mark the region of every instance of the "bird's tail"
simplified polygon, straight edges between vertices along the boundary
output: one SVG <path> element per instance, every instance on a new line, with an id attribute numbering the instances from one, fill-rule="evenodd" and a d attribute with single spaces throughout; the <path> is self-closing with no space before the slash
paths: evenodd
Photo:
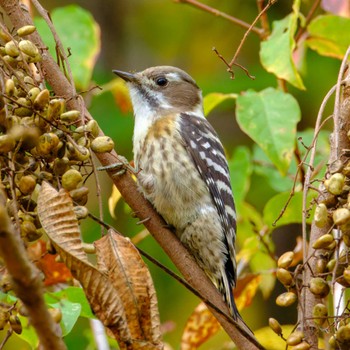
<path id="1" fill-rule="evenodd" d="M 233 290 L 233 286 L 229 281 L 226 274 L 225 274 L 221 280 L 219 282 L 218 288 L 223 297 L 224 300 L 227 305 L 234 320 L 244 329 L 249 333 L 253 335 L 253 332 L 249 327 L 244 321 L 239 312 L 234 299 Z"/>

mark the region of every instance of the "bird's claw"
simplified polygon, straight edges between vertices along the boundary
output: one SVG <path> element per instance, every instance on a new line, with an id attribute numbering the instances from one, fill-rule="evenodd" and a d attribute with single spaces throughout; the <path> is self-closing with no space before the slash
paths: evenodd
<path id="1" fill-rule="evenodd" d="M 118 157 L 119 161 L 112 164 L 106 166 L 102 166 L 97 168 L 98 171 L 108 171 L 115 170 L 117 171 L 113 172 L 113 175 L 117 176 L 122 175 L 128 170 L 132 172 L 133 173 L 135 173 L 135 169 L 129 164 L 128 160 L 124 157 L 119 155 Z"/>

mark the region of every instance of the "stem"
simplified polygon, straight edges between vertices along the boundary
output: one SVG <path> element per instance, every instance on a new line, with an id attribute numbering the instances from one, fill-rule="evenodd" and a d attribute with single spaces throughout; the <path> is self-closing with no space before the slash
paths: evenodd
<path id="1" fill-rule="evenodd" d="M 267 12 L 267 10 L 278 0 L 272 0 L 267 2 L 267 4 L 254 20 L 245 33 L 232 59 L 229 64 L 230 68 L 231 67 L 234 65 L 240 51 L 247 37 L 252 30 L 253 32 L 253 29 L 256 23 L 261 17 L 263 15 Z"/>
<path id="2" fill-rule="evenodd" d="M 305 21 L 305 25 L 302 27 L 300 27 L 295 37 L 295 42 L 298 42 L 304 33 L 308 24 L 309 24 L 315 12 L 320 4 L 321 0 L 315 0 L 309 12 L 306 17 Z"/>
<path id="3" fill-rule="evenodd" d="M 260 19 L 261 25 L 265 33 L 266 36 L 270 31 L 270 29 L 269 22 L 265 11 L 260 17 Z M 257 0 L 257 5 L 259 13 L 263 11 L 265 0 Z"/>
<path id="4" fill-rule="evenodd" d="M 200 9 L 204 11 L 212 14 L 218 17 L 221 17 L 246 29 L 250 29 L 250 24 L 243 21 L 218 10 L 195 0 L 174 0 L 175 2 L 188 4 L 192 6 Z M 254 27 L 250 30 L 261 37 L 265 33 L 262 29 L 255 27 Z"/>
<path id="5" fill-rule="evenodd" d="M 13 226 L 8 214 L 5 206 L 6 200 L 4 194 L 0 191 L 0 254 L 4 262 L 11 277 L 15 293 L 23 302 L 28 312 L 30 321 L 37 333 L 43 349 L 62 350 L 67 349 L 57 330 L 57 325 L 53 320 L 46 306 L 43 295 L 43 284 L 38 269 L 30 262 L 22 241 Z"/>

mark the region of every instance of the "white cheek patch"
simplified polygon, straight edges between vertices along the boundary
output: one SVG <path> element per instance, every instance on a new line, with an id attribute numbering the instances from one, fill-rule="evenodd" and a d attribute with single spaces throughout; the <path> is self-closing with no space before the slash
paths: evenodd
<path id="1" fill-rule="evenodd" d="M 135 116 L 135 117 L 141 114 L 146 115 L 148 115 L 152 113 L 151 108 L 149 104 L 146 99 L 145 100 L 139 91 L 133 84 L 129 83 L 128 85 L 129 89 Z"/>
<path id="2" fill-rule="evenodd" d="M 172 107 L 167 101 L 163 94 L 157 92 L 153 92 L 155 97 L 159 103 L 159 107 L 162 109 L 171 109 Z"/>
<path id="3" fill-rule="evenodd" d="M 153 122 L 155 116 L 155 112 L 143 97 L 140 93 L 136 87 L 131 84 L 127 84 L 129 85 L 130 95 L 132 101 L 135 119 L 134 132 L 133 136 L 134 148 L 134 153 L 140 140 L 143 140 Z"/>

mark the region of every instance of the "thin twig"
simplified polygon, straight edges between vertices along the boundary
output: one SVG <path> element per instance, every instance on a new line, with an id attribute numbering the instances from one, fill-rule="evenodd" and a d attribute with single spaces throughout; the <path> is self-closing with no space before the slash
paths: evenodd
<path id="1" fill-rule="evenodd" d="M 174 0 L 175 2 L 187 4 L 191 5 L 204 11 L 212 14 L 218 17 L 221 17 L 246 29 L 250 27 L 249 23 L 247 23 L 239 19 L 229 15 L 223 12 L 209 6 L 199 2 L 195 0 Z M 264 31 L 260 28 L 254 27 L 250 30 L 261 37 L 264 35 Z"/>
<path id="2" fill-rule="evenodd" d="M 265 11 L 260 17 L 260 22 L 265 34 L 264 35 L 265 38 L 270 31 L 270 29 L 269 22 Z M 265 0 L 257 0 L 257 5 L 259 13 L 263 11 Z"/>
<path id="3" fill-rule="evenodd" d="M 12 204 L 14 208 L 13 215 L 13 216 L 15 220 L 15 227 L 13 231 L 13 235 L 14 233 L 19 239 L 20 237 L 20 227 L 19 214 L 18 216 L 19 210 L 18 203 L 15 191 L 16 186 L 15 185 L 14 177 L 15 171 L 15 166 L 13 160 L 15 158 L 13 153 L 9 156 L 11 156 L 11 160 L 9 161 L 9 165 L 8 165 L 11 170 L 9 176 L 11 195 L 13 200 Z"/>
<path id="4" fill-rule="evenodd" d="M 230 62 L 227 62 L 225 58 L 220 54 L 216 48 L 213 48 L 213 50 L 222 61 L 223 61 L 227 68 L 227 70 L 230 74 L 231 75 L 231 79 L 234 79 L 235 75 L 235 74 L 232 68 L 234 66 L 236 66 L 242 69 L 250 79 L 254 80 L 255 76 L 251 75 L 248 70 L 243 66 L 240 64 L 236 62 L 236 60 L 250 32 L 253 31 L 253 28 L 256 28 L 255 25 L 259 19 L 263 16 L 272 5 L 278 1 L 279 0 L 269 0 L 267 4 L 259 13 L 252 23 L 247 29 L 233 57 Z M 261 38 L 263 38 L 262 35 Z"/>
<path id="5" fill-rule="evenodd" d="M 226 60 L 218 51 L 214 46 L 212 49 L 216 54 L 224 63 L 227 67 L 227 73 L 228 71 L 231 75 L 231 79 L 234 79 L 235 74 L 232 69 L 232 65 L 226 61 Z M 250 79 L 254 80 L 255 78 L 255 76 L 251 75 L 247 69 L 243 66 L 235 62 L 232 64 L 242 69 Z"/>
<path id="6" fill-rule="evenodd" d="M 322 123 L 321 123 L 323 116 L 325 108 L 330 98 L 335 91 L 337 85 L 334 85 L 328 92 L 322 102 L 316 119 L 315 126 L 314 134 L 312 142 L 309 148 L 310 153 L 310 157 L 309 164 L 313 166 L 316 153 L 316 147 L 317 143 L 318 135 L 321 129 Z M 311 177 L 312 171 L 311 167 L 308 167 L 305 175 L 305 179 L 303 191 L 303 203 L 302 208 L 304 214 L 306 212 L 307 200 L 307 196 L 310 184 Z M 306 242 L 307 236 L 307 225 L 305 215 L 303 215 L 302 226 L 302 231 L 303 241 Z M 303 251 L 303 261 L 306 262 L 308 254 L 306 247 Z M 306 159 L 304 156 L 304 162 Z M 308 155 L 308 152 L 305 153 Z"/>
<path id="7" fill-rule="evenodd" d="M 295 42 L 298 42 L 304 33 L 308 24 L 309 24 L 313 16 L 319 5 L 321 1 L 322 0 L 315 0 L 315 1 L 312 6 L 305 19 L 305 22 L 303 27 L 300 27 L 296 35 L 295 36 Z"/>
<path id="8" fill-rule="evenodd" d="M 62 43 L 58 35 L 50 17 L 48 11 L 44 9 L 40 3 L 36 0 L 31 0 L 39 14 L 44 19 L 48 26 L 52 34 L 57 47 L 59 51 L 59 53 L 58 58 L 60 55 L 63 59 L 64 63 L 64 69 L 68 71 L 68 77 L 73 90 L 76 96 L 76 93 L 75 86 L 69 62 Z"/>
<path id="9" fill-rule="evenodd" d="M 289 205 L 289 204 L 295 193 L 296 184 L 298 180 L 299 170 L 302 163 L 298 164 L 298 165 L 296 173 L 294 177 L 292 188 L 290 192 L 289 196 L 284 206 L 277 217 L 272 224 L 272 226 L 276 226 L 277 223 L 281 218 Z"/>
<path id="10" fill-rule="evenodd" d="M 259 231 L 261 232 L 256 232 L 261 243 L 265 248 L 268 256 L 270 256 L 270 258 L 276 262 L 277 261 L 277 257 L 274 253 L 270 248 L 266 241 L 264 239 L 265 236 L 263 230 Z"/>
<path id="11" fill-rule="evenodd" d="M 338 159 L 340 155 L 339 139 L 340 119 L 340 92 L 344 73 L 348 64 L 347 65 L 348 58 L 350 54 L 350 46 L 349 46 L 343 59 L 339 72 L 337 81 L 335 98 L 334 113 L 334 135 L 335 153 L 336 159 Z"/>
<path id="12" fill-rule="evenodd" d="M 254 20 L 245 33 L 233 57 L 229 64 L 230 68 L 231 67 L 236 64 L 236 60 L 244 43 L 245 42 L 247 37 L 254 27 L 257 22 L 261 17 L 262 15 L 266 13 L 269 8 L 279 0 L 269 0 L 267 4 Z"/>
<path id="13" fill-rule="evenodd" d="M 8 329 L 0 345 L 0 350 L 2 350 L 4 347 L 6 343 L 9 339 L 13 333 L 12 329 Z"/>
<path id="14" fill-rule="evenodd" d="M 298 165 L 299 163 L 300 165 L 301 166 L 297 168 L 300 170 L 300 183 L 303 184 L 304 184 L 305 178 L 305 170 L 303 166 L 303 162 L 301 156 L 301 155 L 297 141 L 295 144 L 294 155 L 296 159 Z"/>
<path id="15" fill-rule="evenodd" d="M 295 189 L 297 181 L 299 176 L 300 168 L 303 165 L 307 165 L 310 170 L 311 170 L 311 174 L 310 179 L 314 176 L 314 167 L 309 164 L 306 164 L 306 160 L 309 155 L 310 151 L 315 147 L 315 141 L 324 125 L 331 117 L 331 116 L 325 119 L 319 126 L 315 131 L 313 139 L 310 146 L 308 147 L 303 143 L 302 143 L 306 150 L 305 154 L 302 160 L 298 165 L 297 170 L 294 177 L 293 184 L 292 188 L 290 192 L 290 195 L 286 203 L 282 209 L 279 215 L 273 223 L 272 225 L 275 226 L 276 224 L 283 215 L 295 193 Z M 324 98 L 328 101 L 329 98 L 335 90 L 336 86 L 332 86 L 334 87 L 329 91 L 332 91 L 328 97 L 328 95 Z M 305 181 L 304 183 L 304 188 L 305 186 Z"/>
<path id="16" fill-rule="evenodd" d="M 101 187 L 98 175 L 97 166 L 96 168 L 95 160 L 93 156 L 90 156 L 90 160 L 92 165 L 93 175 L 95 181 L 96 191 L 96 195 L 98 200 L 99 214 L 99 218 L 102 223 L 104 221 L 103 212 L 103 206 L 101 194 Z M 104 236 L 106 233 L 103 226 L 101 226 L 101 236 Z"/>
<path id="17" fill-rule="evenodd" d="M 218 51 L 214 46 L 212 49 L 212 51 L 214 51 L 219 58 L 220 59 L 221 59 L 228 68 L 229 69 L 231 68 L 229 64 L 226 60 Z"/>

